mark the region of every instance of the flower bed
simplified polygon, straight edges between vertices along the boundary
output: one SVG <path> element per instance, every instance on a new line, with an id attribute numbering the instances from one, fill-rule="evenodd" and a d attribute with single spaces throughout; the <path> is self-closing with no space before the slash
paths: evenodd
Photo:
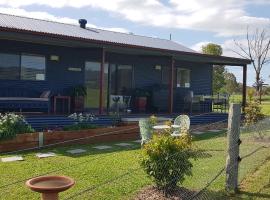
<path id="1" fill-rule="evenodd" d="M 45 145 L 60 143 L 62 143 L 58 145 L 77 144 L 82 144 L 108 142 L 130 140 L 134 140 L 139 138 L 139 129 L 137 125 L 130 125 L 132 126 L 127 126 L 111 127 L 91 129 L 87 130 L 73 131 L 61 131 L 43 132 L 43 139 L 42 143 Z M 5 152 L 19 150 L 28 148 L 32 148 L 39 147 L 40 141 L 39 133 L 28 133 L 24 134 L 17 135 L 14 139 L 4 141 L 0 141 L 0 153 Z M 69 142 L 64 141 L 74 140 Z"/>

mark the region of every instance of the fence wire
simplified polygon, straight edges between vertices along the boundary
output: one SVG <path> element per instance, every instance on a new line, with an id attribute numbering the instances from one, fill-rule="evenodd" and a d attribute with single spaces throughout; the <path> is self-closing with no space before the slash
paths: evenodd
<path id="1" fill-rule="evenodd" d="M 175 191 L 171 191 L 171 195 L 164 197 L 155 190 L 155 187 L 147 186 L 152 184 L 151 180 L 145 173 L 139 165 L 139 145 L 131 147 L 126 147 L 122 150 L 136 150 L 133 155 L 129 156 L 120 157 L 119 152 L 115 152 L 88 158 L 85 161 L 59 168 L 35 175 L 37 176 L 58 173 L 64 173 L 72 177 L 76 177 L 76 190 L 72 189 L 60 195 L 61 199 L 131 199 L 138 200 L 147 199 L 145 195 L 150 195 L 149 199 L 172 199 L 177 200 L 183 199 L 187 200 L 200 199 L 225 199 L 226 195 L 225 191 L 226 171 L 232 169 L 225 169 L 227 152 L 227 131 L 217 133 L 211 132 L 194 136 L 194 143 L 198 151 L 197 160 L 192 160 L 193 168 L 193 175 L 187 177 L 181 186 Z M 241 160 L 239 163 L 239 184 L 250 174 L 254 172 L 269 156 L 270 138 L 270 119 L 265 119 L 252 126 L 241 128 L 241 132 L 240 137 L 242 142 L 240 146 L 240 156 Z M 6 190 L 17 191 L 18 187 L 24 187 L 24 181 L 31 177 L 14 181 L 0 186 L 0 192 L 6 192 Z M 196 131 L 211 126 L 214 128 L 219 123 L 224 123 L 228 120 L 224 120 L 214 123 L 200 126 L 191 130 Z M 88 174 L 91 170 L 86 168 L 95 167 L 96 164 L 100 167 L 99 174 Z M 92 183 L 89 182 L 89 177 L 92 177 Z M 111 176 L 106 177 L 109 173 Z M 15 195 L 10 192 L 11 196 Z M 131 164 L 123 164 L 129 162 Z M 163 163 L 165 167 L 167 163 Z"/>

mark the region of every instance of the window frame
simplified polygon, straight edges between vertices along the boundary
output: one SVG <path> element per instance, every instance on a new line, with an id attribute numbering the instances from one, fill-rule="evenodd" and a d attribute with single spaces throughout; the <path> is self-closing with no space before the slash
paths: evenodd
<path id="1" fill-rule="evenodd" d="M 43 54 L 36 54 L 20 52 L 20 53 L 17 52 L 13 53 L 15 52 L 5 51 L 0 51 L 0 53 L 4 54 L 17 55 L 19 56 L 19 78 L 17 79 L 0 79 L 1 80 L 18 81 L 46 81 L 47 79 L 47 56 Z M 35 56 L 44 57 L 45 59 L 45 73 L 44 80 L 34 80 L 22 79 L 22 73 L 21 75 L 22 69 L 22 55 Z"/>
<path id="2" fill-rule="evenodd" d="M 191 69 L 183 67 L 176 67 L 175 84 L 175 88 L 190 88 L 191 86 Z M 185 70 L 189 72 L 189 85 L 188 87 L 184 86 L 181 86 L 181 83 L 179 87 L 178 85 L 178 81 L 180 78 L 180 84 L 181 82 L 180 76 L 179 78 L 178 76 L 178 72 L 181 71 L 185 71 Z"/>
<path id="3" fill-rule="evenodd" d="M 19 73 L 17 74 L 19 74 L 19 78 L 17 79 L 11 79 L 5 78 L 7 79 L 1 79 L 0 77 L 0 80 L 7 80 L 14 81 L 21 80 L 21 54 L 19 53 L 14 53 L 7 51 L 0 51 L 0 54 L 6 54 L 15 55 L 19 56 L 19 67 L 18 65 L 19 69 Z"/>
<path id="4" fill-rule="evenodd" d="M 47 79 L 47 60 L 46 55 L 37 54 L 25 53 L 21 53 L 20 56 L 20 79 L 18 80 L 27 81 L 46 81 Z M 45 75 L 44 73 L 44 80 L 36 80 L 26 79 L 22 79 L 22 57 L 23 55 L 28 56 L 44 57 L 45 61 L 44 70 Z"/>

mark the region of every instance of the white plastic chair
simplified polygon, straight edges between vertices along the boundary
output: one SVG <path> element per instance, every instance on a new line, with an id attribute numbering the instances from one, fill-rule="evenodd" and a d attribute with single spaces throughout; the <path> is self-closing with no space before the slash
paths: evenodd
<path id="1" fill-rule="evenodd" d="M 139 124 L 141 139 L 141 144 L 142 146 L 149 141 L 152 137 L 152 128 L 149 122 L 149 120 L 145 119 L 141 119 L 139 120 Z"/>
<path id="2" fill-rule="evenodd" d="M 189 116 L 185 115 L 181 115 L 177 117 L 176 118 L 174 121 L 174 125 L 177 125 L 181 127 L 179 129 L 174 131 L 172 134 L 173 137 L 177 137 L 181 136 L 181 130 L 185 130 L 189 131 L 190 127 L 190 120 Z"/>

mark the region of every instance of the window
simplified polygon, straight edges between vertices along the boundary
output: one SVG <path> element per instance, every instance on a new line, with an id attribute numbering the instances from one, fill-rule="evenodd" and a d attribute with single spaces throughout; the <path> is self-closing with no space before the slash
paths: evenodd
<path id="1" fill-rule="evenodd" d="M 190 86 L 190 70 L 182 68 L 176 68 L 176 87 L 182 87 L 189 88 Z"/>
<path id="2" fill-rule="evenodd" d="M 16 54 L 0 53 L 0 79 L 17 80 L 45 80 L 45 64 L 46 60 L 45 56 L 25 55 L 26 54 L 19 55 L 21 54 Z"/>
<path id="3" fill-rule="evenodd" d="M 15 80 L 20 78 L 20 55 L 12 54 L 0 53 L 0 79 L 6 79 Z"/>
<path id="4" fill-rule="evenodd" d="M 85 99 L 86 107 L 88 108 L 95 109 L 99 108 L 100 81 L 100 77 L 101 63 L 99 62 L 92 62 L 88 61 L 86 62 L 85 63 L 85 84 L 87 92 L 87 95 Z"/>
<path id="5" fill-rule="evenodd" d="M 133 88 L 133 67 L 130 65 L 120 65 L 110 64 L 111 88 L 111 94 L 116 95 L 124 95 Z"/>
<path id="6" fill-rule="evenodd" d="M 28 55 L 22 55 L 21 58 L 21 79 L 24 80 L 45 80 L 45 58 L 44 56 Z"/>

